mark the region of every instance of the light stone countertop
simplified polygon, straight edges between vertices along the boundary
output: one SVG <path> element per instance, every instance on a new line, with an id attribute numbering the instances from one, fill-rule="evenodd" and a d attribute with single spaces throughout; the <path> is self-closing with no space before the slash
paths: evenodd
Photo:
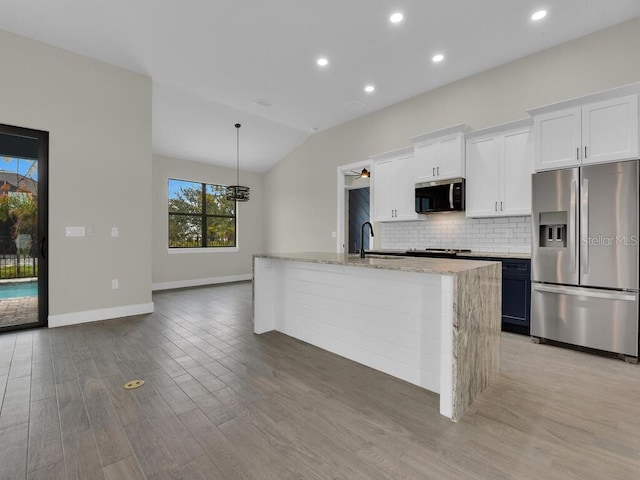
<path id="1" fill-rule="evenodd" d="M 489 252 L 475 251 L 465 252 L 459 254 L 461 258 L 468 257 L 479 257 L 502 258 L 525 259 L 531 259 L 531 253 L 518 253 L 510 252 L 512 253 L 500 252 Z M 408 251 L 405 249 L 377 249 L 375 250 L 371 250 L 371 252 L 376 252 L 376 254 L 384 255 L 386 253 L 393 255 L 401 255 Z"/>
<path id="2" fill-rule="evenodd" d="M 515 253 L 493 252 L 485 252 L 473 251 L 471 252 L 463 253 L 462 256 L 474 256 L 481 257 L 502 258 L 525 259 L 531 259 L 531 253 Z"/>
<path id="3" fill-rule="evenodd" d="M 454 275 L 497 263 L 496 262 L 461 259 L 435 258 L 374 255 L 361 259 L 357 253 L 348 255 L 328 252 L 304 252 L 300 253 L 255 254 L 253 258 L 264 258 L 315 263 L 401 271 L 445 275 Z"/>

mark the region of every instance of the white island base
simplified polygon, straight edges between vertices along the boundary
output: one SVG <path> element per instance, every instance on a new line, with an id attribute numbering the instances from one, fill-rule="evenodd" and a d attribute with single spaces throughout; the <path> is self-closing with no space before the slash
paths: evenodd
<path id="1" fill-rule="evenodd" d="M 275 330 L 440 394 L 440 413 L 454 421 L 459 419 L 477 396 L 497 373 L 499 368 L 500 311 L 501 270 L 500 263 L 462 260 L 401 258 L 361 258 L 336 254 L 289 254 L 256 256 L 254 260 L 254 332 L 259 334 Z"/>

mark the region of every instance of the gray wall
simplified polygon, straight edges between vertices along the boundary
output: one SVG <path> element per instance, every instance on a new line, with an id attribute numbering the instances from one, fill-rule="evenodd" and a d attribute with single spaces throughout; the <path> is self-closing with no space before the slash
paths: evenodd
<path id="1" fill-rule="evenodd" d="M 152 194 L 153 212 L 153 225 L 152 246 L 153 260 L 152 275 L 154 289 L 211 283 L 233 279 L 238 276 L 249 276 L 252 272 L 252 254 L 264 251 L 263 238 L 263 198 L 262 175 L 241 171 L 241 184 L 249 186 L 251 190 L 251 198 L 247 203 L 238 203 L 238 252 L 223 252 L 212 249 L 205 252 L 191 253 L 170 253 L 167 246 L 168 234 L 168 218 L 167 207 L 168 203 L 167 182 L 169 178 L 198 181 L 207 183 L 236 184 L 236 169 L 154 155 L 153 160 L 153 190 Z"/>
<path id="2" fill-rule="evenodd" d="M 336 127 L 314 135 L 270 170 L 265 176 L 266 222 L 266 249 L 272 252 L 297 251 L 336 251 L 336 242 L 330 235 L 336 228 L 336 166 L 364 160 L 374 154 L 410 145 L 408 137 L 459 123 L 466 123 L 477 129 L 526 117 L 526 109 L 602 90 L 640 81 L 640 18 L 623 24 L 501 66 L 413 98 Z"/>
<path id="3" fill-rule="evenodd" d="M 50 315 L 54 315 L 151 303 L 151 117 L 151 80 L 146 77 L 0 30 L 0 123 L 21 126 L 50 132 L 50 185 L 49 262 Z M 92 226 L 95 235 L 85 238 L 65 238 L 64 226 Z M 120 236 L 112 239 L 109 232 L 113 226 L 119 227 Z M 110 281 L 119 278 L 120 289 L 112 290 Z"/>

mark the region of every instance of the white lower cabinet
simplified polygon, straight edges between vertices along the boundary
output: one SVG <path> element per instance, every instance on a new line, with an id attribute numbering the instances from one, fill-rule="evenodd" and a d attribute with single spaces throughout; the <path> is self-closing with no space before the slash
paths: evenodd
<path id="1" fill-rule="evenodd" d="M 374 221 L 381 222 L 404 221 L 417 220 L 418 216 L 415 212 L 415 166 L 412 148 L 408 148 L 373 156 L 374 164 L 372 174 Z"/>
<path id="2" fill-rule="evenodd" d="M 533 169 L 532 146 L 530 136 L 531 129 L 527 126 L 523 127 L 519 122 L 502 126 L 498 131 L 494 128 L 474 133 L 467 139 L 466 156 L 466 217 L 489 217 L 529 215 L 531 211 L 531 176 Z"/>

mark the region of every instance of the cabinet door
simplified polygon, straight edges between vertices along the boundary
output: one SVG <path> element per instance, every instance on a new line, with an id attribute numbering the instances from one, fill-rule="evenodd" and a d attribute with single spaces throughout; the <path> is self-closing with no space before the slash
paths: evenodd
<path id="1" fill-rule="evenodd" d="M 374 220 L 379 222 L 384 221 L 391 221 L 394 219 L 395 201 L 395 167 L 392 159 L 388 160 L 382 160 L 375 163 L 372 176 L 374 209 Z"/>
<path id="2" fill-rule="evenodd" d="M 437 176 L 436 171 L 440 164 L 440 147 L 437 141 L 426 143 L 416 144 L 414 148 L 415 166 L 415 178 L 414 183 L 419 183 L 436 180 Z"/>
<path id="3" fill-rule="evenodd" d="M 467 143 L 467 155 L 466 204 L 466 209 L 465 213 L 467 217 L 479 217 L 498 216 L 500 178 L 499 157 L 499 147 L 498 136 L 471 138 Z"/>
<path id="4" fill-rule="evenodd" d="M 535 163 L 535 170 L 537 171 L 576 166 L 581 163 L 581 110 L 580 106 L 559 111 L 536 115 L 534 119 Z"/>
<path id="5" fill-rule="evenodd" d="M 633 159 L 638 158 L 638 95 L 633 95 L 625 97 L 582 106 L 583 146 L 583 163 L 588 164 Z"/>
<path id="6" fill-rule="evenodd" d="M 415 163 L 413 155 L 400 158 L 395 161 L 396 165 L 397 193 L 397 203 L 395 216 L 395 220 L 415 220 L 419 217 L 415 210 Z"/>
<path id="7" fill-rule="evenodd" d="M 510 324 L 529 327 L 530 293 L 531 284 L 529 279 L 521 276 L 513 276 L 505 275 L 503 268 L 502 293 L 502 322 Z"/>
<path id="8" fill-rule="evenodd" d="M 457 134 L 441 138 L 439 142 L 440 146 L 440 163 L 436 167 L 436 171 L 438 179 L 445 179 L 463 177 L 465 176 L 464 161 L 464 143 L 462 134 Z"/>
<path id="9" fill-rule="evenodd" d="M 531 214 L 531 176 L 533 168 L 531 152 L 530 129 L 521 130 L 505 133 L 502 137 L 502 201 L 500 206 L 502 214 L 515 216 Z"/>

